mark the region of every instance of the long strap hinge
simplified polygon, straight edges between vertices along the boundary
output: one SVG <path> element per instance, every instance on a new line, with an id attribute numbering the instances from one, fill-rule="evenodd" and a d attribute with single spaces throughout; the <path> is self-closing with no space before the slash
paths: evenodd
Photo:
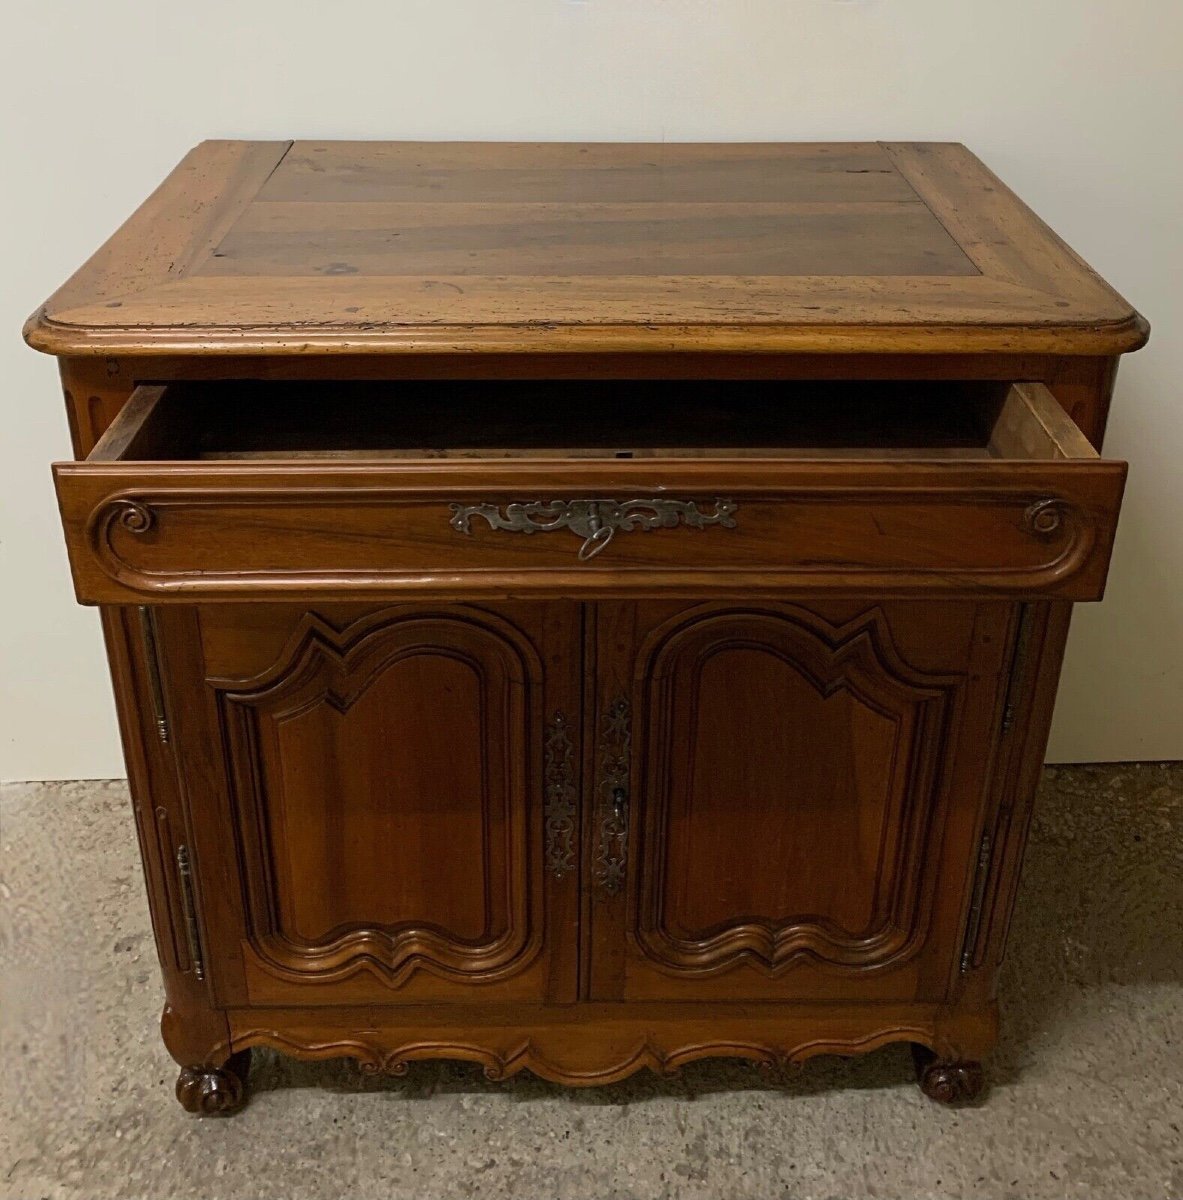
<path id="1" fill-rule="evenodd" d="M 967 924 L 960 963 L 961 974 L 967 973 L 972 969 L 975 949 L 981 927 L 986 886 L 992 859 L 993 839 L 989 831 L 982 835 L 976 864 L 970 912 Z"/>
<path id="2" fill-rule="evenodd" d="M 166 744 L 170 742 L 170 730 L 165 706 L 162 674 L 159 659 L 154 616 L 149 606 L 140 606 L 139 611 L 142 645 L 148 679 L 148 683 L 155 727 L 160 741 Z"/>
<path id="3" fill-rule="evenodd" d="M 1030 606 L 1025 604 L 1020 606 L 1014 650 L 1008 678 L 1001 722 L 1001 732 L 1008 735 L 1014 725 L 1022 692 L 1022 686 L 1030 645 Z"/>
<path id="4" fill-rule="evenodd" d="M 199 980 L 204 980 L 204 964 L 192 880 L 191 868 L 188 847 L 184 844 L 177 846 L 176 857 L 176 864 L 189 953 L 195 977 Z"/>

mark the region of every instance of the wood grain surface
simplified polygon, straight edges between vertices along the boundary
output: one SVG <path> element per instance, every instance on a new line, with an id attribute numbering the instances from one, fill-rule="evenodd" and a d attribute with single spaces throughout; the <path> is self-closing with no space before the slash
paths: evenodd
<path id="1" fill-rule="evenodd" d="M 208 142 L 196 147 L 115 237 L 29 320 L 25 335 L 36 348 L 55 354 L 522 353 L 696 352 L 971 352 L 1116 354 L 1144 341 L 1146 324 L 963 146 L 952 144 L 587 144 L 316 142 Z"/>

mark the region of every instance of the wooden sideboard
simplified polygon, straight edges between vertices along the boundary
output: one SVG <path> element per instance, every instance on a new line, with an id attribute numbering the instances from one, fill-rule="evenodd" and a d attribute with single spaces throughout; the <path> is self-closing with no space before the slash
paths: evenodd
<path id="1" fill-rule="evenodd" d="M 251 1046 L 399 1073 L 415 1058 L 467 1058 L 496 1080 L 524 1068 L 565 1084 L 598 1084 L 712 1055 L 779 1063 L 913 1042 L 924 1091 L 943 1102 L 976 1097 L 998 1025 L 995 991 L 1072 603 L 1101 599 L 1126 471 L 1099 453 L 1119 355 L 1144 343 L 1147 325 L 961 145 L 627 145 L 209 142 L 195 148 L 113 238 L 29 320 L 27 341 L 59 358 L 76 457 L 53 468 L 78 599 L 101 607 L 166 998 L 162 1027 L 186 1109 L 215 1114 L 240 1105 Z"/>

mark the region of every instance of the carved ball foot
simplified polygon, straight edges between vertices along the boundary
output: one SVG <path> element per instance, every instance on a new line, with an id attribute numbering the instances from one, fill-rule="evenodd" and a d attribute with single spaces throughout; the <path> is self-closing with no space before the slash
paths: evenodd
<path id="1" fill-rule="evenodd" d="M 925 1047 L 914 1046 L 914 1057 L 920 1089 L 931 1099 L 945 1105 L 952 1105 L 972 1102 L 981 1095 L 984 1084 L 984 1073 L 981 1063 L 973 1060 L 952 1060 L 939 1058 Z"/>
<path id="2" fill-rule="evenodd" d="M 221 1068 L 199 1067 L 185 1067 L 180 1070 L 176 1086 L 177 1099 L 186 1111 L 203 1116 L 218 1116 L 229 1115 L 241 1108 L 246 1096 L 246 1081 L 249 1073 L 250 1053 L 249 1048 L 232 1056 Z"/>

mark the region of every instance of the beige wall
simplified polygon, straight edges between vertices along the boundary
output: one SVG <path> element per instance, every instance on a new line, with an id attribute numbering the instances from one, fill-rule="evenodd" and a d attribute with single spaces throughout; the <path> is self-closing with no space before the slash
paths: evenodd
<path id="1" fill-rule="evenodd" d="M 4 384 L 0 477 L 4 486 L 0 775 L 7 779 L 122 775 L 96 615 L 73 605 L 46 463 L 69 448 L 53 362 L 24 349 L 17 334 L 24 315 L 114 228 L 192 143 L 206 137 L 315 137 L 549 139 L 950 139 L 968 143 L 1151 319 L 1157 331 L 1150 347 L 1127 362 L 1120 381 L 1108 450 L 1132 460 L 1131 479 L 1107 602 L 1078 610 L 1051 749 L 1058 761 L 1183 757 L 1183 442 L 1180 229 L 1183 17 L 1175 0 L 977 0 L 385 0 L 312 4 L 291 0 L 205 0 L 203 4 L 103 2 L 11 6 L 3 78 L 3 302 L 0 353 Z"/>

